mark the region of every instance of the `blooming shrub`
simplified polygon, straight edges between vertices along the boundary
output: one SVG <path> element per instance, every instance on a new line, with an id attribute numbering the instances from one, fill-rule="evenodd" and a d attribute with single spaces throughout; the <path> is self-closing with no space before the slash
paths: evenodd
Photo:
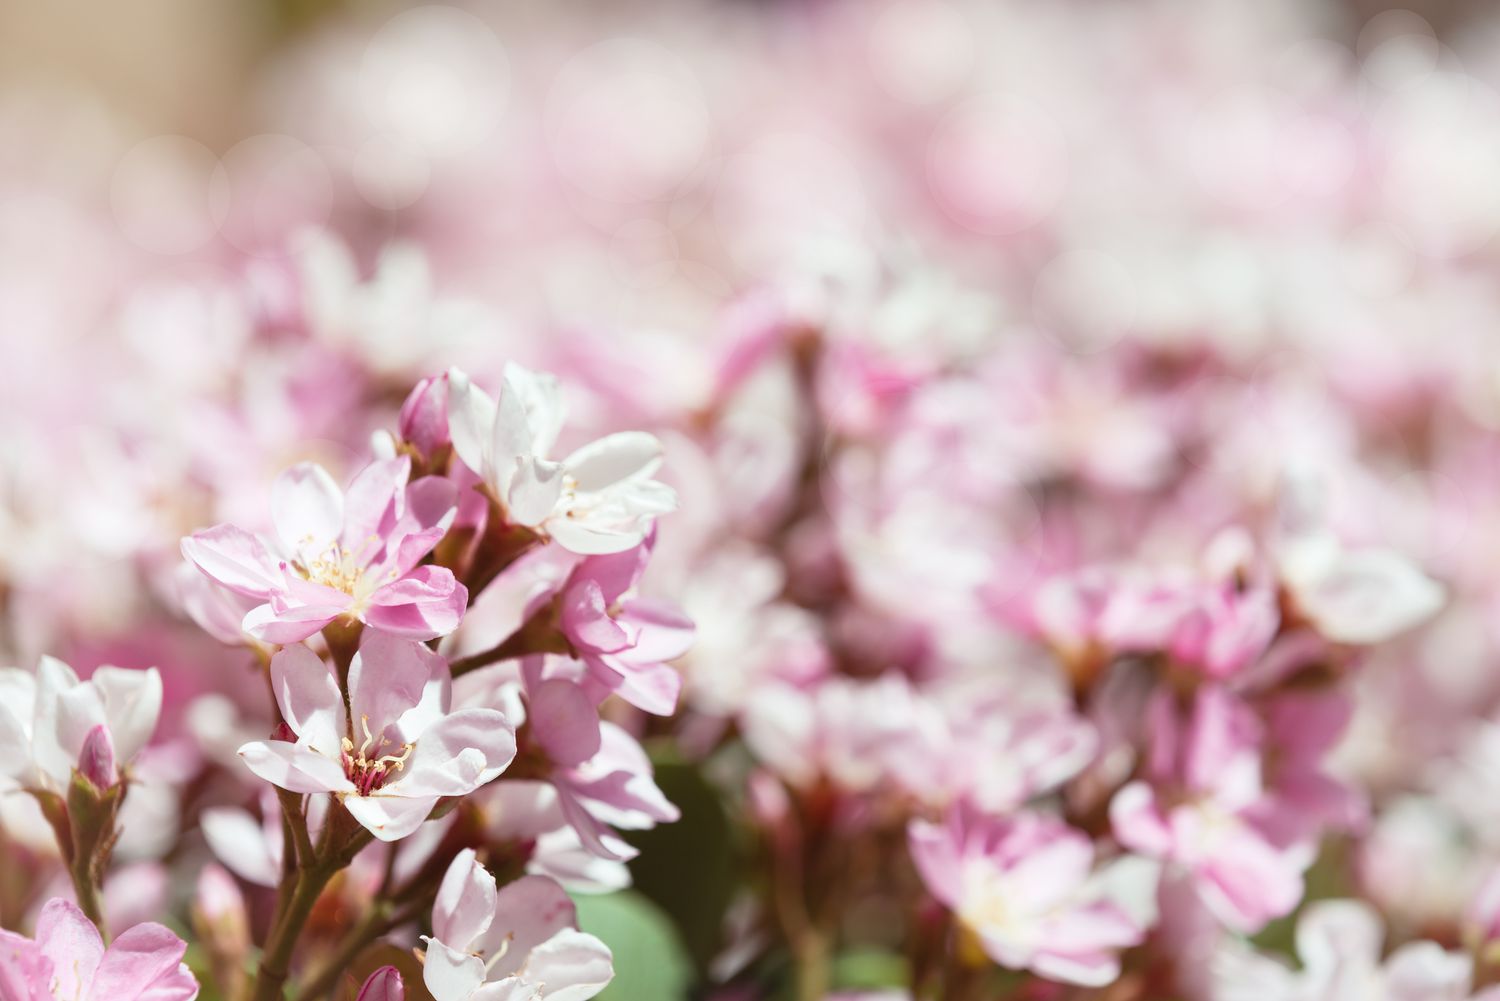
<path id="1" fill-rule="evenodd" d="M 267 131 L 223 152 L 191 188 L 193 157 L 114 157 L 104 199 L 78 142 L 90 118 L 32 116 L 0 101 L 0 148 L 34 150 L 44 172 L 0 163 L 0 975 L 2 1001 L 567 1001 L 674 998 L 720 1001 L 1495 1001 L 1500 992 L 1500 678 L 1495 669 L 1500 442 L 1497 265 L 1500 67 L 1480 33 L 1309 3 L 1000 5 L 971 0 L 515 8 L 488 3 L 329 13 L 252 74 Z"/>

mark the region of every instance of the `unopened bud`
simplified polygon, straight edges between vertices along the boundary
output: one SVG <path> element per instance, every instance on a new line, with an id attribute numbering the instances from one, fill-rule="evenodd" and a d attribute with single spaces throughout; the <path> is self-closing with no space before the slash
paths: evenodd
<path id="1" fill-rule="evenodd" d="M 357 995 L 356 1001 L 404 1001 L 404 981 L 396 967 L 387 965 L 378 969 L 369 976 Z"/>
<path id="2" fill-rule="evenodd" d="M 243 896 L 234 879 L 219 865 L 211 863 L 202 868 L 196 885 L 191 910 L 191 917 L 195 933 L 208 959 L 216 981 L 227 996 L 239 994 L 245 975 L 246 961 L 250 953 L 251 943 L 248 914 Z"/>
<path id="3" fill-rule="evenodd" d="M 398 427 L 401 438 L 413 446 L 424 456 L 429 458 L 450 443 L 447 412 L 448 380 L 445 374 L 440 376 L 425 378 L 418 383 L 405 400 L 399 414 Z"/>
<path id="4" fill-rule="evenodd" d="M 77 766 L 78 772 L 96 788 L 102 791 L 115 785 L 118 779 L 114 747 L 108 728 L 101 723 L 89 730 L 80 753 Z"/>

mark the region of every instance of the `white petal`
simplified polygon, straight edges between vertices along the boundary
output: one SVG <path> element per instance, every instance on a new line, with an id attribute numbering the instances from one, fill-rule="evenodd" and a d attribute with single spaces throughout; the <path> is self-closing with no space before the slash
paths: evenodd
<path id="1" fill-rule="evenodd" d="M 433 905 L 432 921 L 435 937 L 467 951 L 472 949 L 476 940 L 489 928 L 494 917 L 497 891 L 495 878 L 478 862 L 473 849 L 465 849 L 456 856 L 446 872 Z"/>
<path id="2" fill-rule="evenodd" d="M 496 420 L 497 406 L 495 401 L 481 389 L 471 383 L 467 375 L 457 368 L 450 368 L 449 373 L 449 399 L 448 403 L 449 431 L 454 450 L 465 464 L 486 482 L 494 486 L 492 454 L 490 442 Z"/>
<path id="3" fill-rule="evenodd" d="M 631 476 L 651 472 L 662 458 L 662 445 L 655 436 L 644 432 L 622 432 L 612 434 L 583 446 L 568 456 L 564 463 L 570 475 L 574 477 L 581 491 L 600 491 Z"/>
<path id="4" fill-rule="evenodd" d="M 157 724 L 163 701 L 162 681 L 156 668 L 132 670 L 102 665 L 91 677 L 90 681 L 101 693 L 105 715 L 118 760 L 123 763 L 129 762 L 148 744 Z"/>
<path id="5" fill-rule="evenodd" d="M 272 658 L 270 668 L 273 691 L 283 717 L 303 745 L 331 758 L 338 758 L 346 731 L 346 717 L 342 693 L 328 666 L 306 646 L 298 644 L 285 647 Z"/>
<path id="6" fill-rule="evenodd" d="M 302 554 L 304 559 L 321 556 L 339 540 L 343 525 L 343 494 L 329 473 L 319 464 L 304 462 L 289 468 L 277 477 L 271 489 L 271 508 L 272 520 L 281 544 L 287 552 Z"/>

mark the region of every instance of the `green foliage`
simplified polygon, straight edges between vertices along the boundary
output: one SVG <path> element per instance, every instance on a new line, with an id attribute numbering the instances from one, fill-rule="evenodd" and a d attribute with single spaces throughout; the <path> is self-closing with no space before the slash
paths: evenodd
<path id="1" fill-rule="evenodd" d="M 692 961 L 670 919 L 646 897 L 632 889 L 601 896 L 576 896 L 580 928 L 605 940 L 613 952 L 616 979 L 599 997 L 605 1001 L 681 1001 L 686 998 L 695 978 Z"/>

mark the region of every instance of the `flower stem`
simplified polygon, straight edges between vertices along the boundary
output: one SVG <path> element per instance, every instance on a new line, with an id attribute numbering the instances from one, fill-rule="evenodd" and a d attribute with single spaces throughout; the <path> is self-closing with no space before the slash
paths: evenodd
<path id="1" fill-rule="evenodd" d="M 289 975 L 292 956 L 301 933 L 322 891 L 336 870 L 330 867 L 320 865 L 298 870 L 296 885 L 289 898 L 285 909 L 272 929 L 263 952 L 253 995 L 254 1001 L 280 1001 L 283 987 Z"/>
<path id="2" fill-rule="evenodd" d="M 108 933 L 105 925 L 99 889 L 93 873 L 93 858 L 81 858 L 74 860 L 69 869 L 79 907 L 100 932 L 101 937 L 108 941 Z"/>

